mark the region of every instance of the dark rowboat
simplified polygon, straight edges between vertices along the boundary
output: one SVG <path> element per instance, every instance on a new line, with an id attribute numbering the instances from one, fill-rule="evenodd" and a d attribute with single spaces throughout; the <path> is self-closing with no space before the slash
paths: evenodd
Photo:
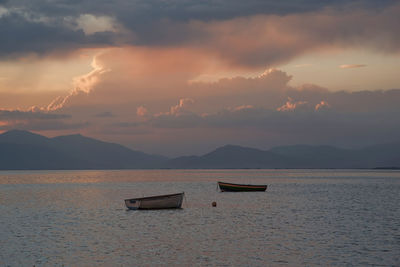
<path id="1" fill-rule="evenodd" d="M 267 185 L 258 185 L 240 184 L 228 183 L 222 182 L 218 182 L 218 185 L 222 193 L 223 192 L 238 192 L 257 191 L 264 191 L 267 189 Z"/>
<path id="2" fill-rule="evenodd" d="M 128 209 L 166 209 L 181 208 L 183 200 L 184 192 L 181 193 L 165 195 L 154 196 L 138 198 L 128 199 L 125 200 L 125 204 Z"/>

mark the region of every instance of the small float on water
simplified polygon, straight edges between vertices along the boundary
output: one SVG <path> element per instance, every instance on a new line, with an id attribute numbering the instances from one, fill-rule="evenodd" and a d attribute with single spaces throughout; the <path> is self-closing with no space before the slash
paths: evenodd
<path id="1" fill-rule="evenodd" d="M 267 185 L 258 185 L 242 184 L 238 184 L 222 182 L 218 182 L 218 185 L 222 193 L 223 192 L 243 192 L 262 191 L 266 191 L 267 187 Z"/>
<path id="2" fill-rule="evenodd" d="M 176 209 L 181 208 L 184 196 L 184 192 L 180 193 L 164 195 L 152 196 L 139 198 L 125 199 L 125 204 L 128 209 L 136 210 L 139 209 Z"/>

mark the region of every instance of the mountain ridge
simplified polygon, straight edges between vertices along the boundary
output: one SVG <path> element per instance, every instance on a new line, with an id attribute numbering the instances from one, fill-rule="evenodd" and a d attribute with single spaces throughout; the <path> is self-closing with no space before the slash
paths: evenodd
<path id="1" fill-rule="evenodd" d="M 140 151 L 133 150 L 118 144 L 105 142 L 78 134 L 60 136 L 49 138 L 31 132 L 19 130 L 11 130 L 0 135 L 0 169 L 86 169 L 119 169 L 142 168 L 150 168 L 158 165 L 160 161 L 164 161 L 167 158 L 157 155 L 150 155 Z"/>
<path id="2" fill-rule="evenodd" d="M 0 135 L 0 170 L 57 169 L 200 169 L 259 169 L 264 168 L 281 169 L 286 168 L 290 169 L 297 168 L 307 169 L 322 168 L 369 169 L 396 169 L 400 167 L 400 143 L 387 144 L 378 144 L 356 149 L 348 149 L 325 145 L 303 145 L 279 146 L 266 150 L 229 144 L 217 148 L 205 154 L 198 156 L 193 155 L 170 158 L 158 155 L 153 155 L 131 149 L 119 144 L 106 142 L 79 134 L 66 135 L 50 138 L 27 131 L 17 130 L 11 130 Z"/>

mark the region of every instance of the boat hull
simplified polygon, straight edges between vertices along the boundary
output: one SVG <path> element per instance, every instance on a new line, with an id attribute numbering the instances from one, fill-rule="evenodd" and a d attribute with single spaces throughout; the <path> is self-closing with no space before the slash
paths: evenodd
<path id="1" fill-rule="evenodd" d="M 222 182 L 218 182 L 218 185 L 222 193 L 223 192 L 245 192 L 262 191 L 266 191 L 267 187 L 267 185 L 252 185 L 240 184 L 226 183 Z"/>
<path id="2" fill-rule="evenodd" d="M 181 208 L 183 200 L 184 193 L 182 191 L 182 193 L 166 195 L 155 196 L 139 198 L 127 199 L 125 200 L 125 204 L 128 209 L 134 209 L 132 210 L 143 209 L 172 209 Z"/>

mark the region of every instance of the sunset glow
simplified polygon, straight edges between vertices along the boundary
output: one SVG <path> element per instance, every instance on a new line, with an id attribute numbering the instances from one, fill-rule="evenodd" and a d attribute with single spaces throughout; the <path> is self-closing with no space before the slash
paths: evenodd
<path id="1" fill-rule="evenodd" d="M 2 40 L 0 44 L 0 130 L 23 129 L 50 136 L 79 133 L 103 140 L 122 144 L 138 150 L 165 155 L 199 154 L 224 144 L 235 144 L 263 148 L 288 144 L 333 144 L 346 147 L 396 141 L 400 133 L 400 77 L 400 5 L 398 1 L 327 1 L 320 4 L 294 1 L 283 4 L 270 1 L 256 1 L 242 7 L 238 1 L 221 2 L 221 6 L 200 5 L 196 1 L 172 4 L 162 1 L 149 1 L 146 6 L 135 2 L 117 0 L 113 6 L 98 2 L 93 9 L 90 0 L 84 0 L 80 5 L 43 1 L 0 1 L 0 32 Z"/>

